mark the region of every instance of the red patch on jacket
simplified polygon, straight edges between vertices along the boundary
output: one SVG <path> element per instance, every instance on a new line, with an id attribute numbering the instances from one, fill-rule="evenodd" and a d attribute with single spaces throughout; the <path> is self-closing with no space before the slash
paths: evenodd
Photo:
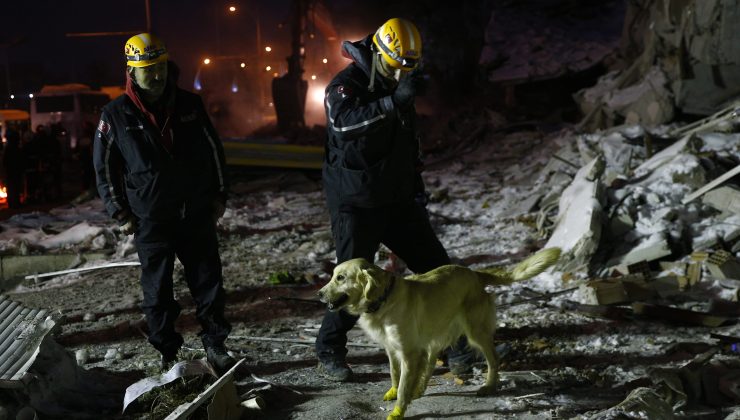
<path id="1" fill-rule="evenodd" d="M 338 93 L 343 95 L 344 96 L 351 95 L 352 93 L 351 89 L 346 87 L 342 85 L 340 85 L 339 87 L 338 85 L 337 91 Z"/>
<path id="2" fill-rule="evenodd" d="M 109 124 L 102 120 L 100 120 L 98 127 L 98 129 L 102 134 L 107 135 L 110 130 L 110 126 Z"/>

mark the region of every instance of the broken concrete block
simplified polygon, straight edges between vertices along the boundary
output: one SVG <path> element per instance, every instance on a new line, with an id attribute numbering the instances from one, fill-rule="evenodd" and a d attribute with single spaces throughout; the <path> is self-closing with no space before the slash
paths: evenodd
<path id="1" fill-rule="evenodd" d="M 75 359 L 77 363 L 78 366 L 82 366 L 87 363 L 87 362 L 89 358 L 89 351 L 86 349 L 78 349 L 75 353 Z"/>
<path id="2" fill-rule="evenodd" d="M 720 211 L 727 211 L 740 214 L 740 189 L 730 186 L 722 186 L 706 193 L 702 198 L 702 202 Z"/>
<path id="3" fill-rule="evenodd" d="M 650 262 L 664 257 L 670 255 L 671 251 L 667 240 L 662 233 L 657 233 L 648 238 L 625 254 L 614 258 L 608 262 L 608 266 L 621 266 L 625 267 L 619 271 L 625 272 L 628 265 L 641 261 Z"/>
<path id="4" fill-rule="evenodd" d="M 655 291 L 650 288 L 645 281 L 642 274 L 636 274 L 617 278 L 601 279 L 588 282 L 581 295 L 585 297 L 585 304 L 591 304 L 608 305 L 625 303 L 640 300 L 645 300 L 650 299 L 655 296 Z"/>
<path id="5" fill-rule="evenodd" d="M 582 287 L 580 295 L 582 296 L 581 302 L 590 305 L 604 305 L 619 304 L 629 302 L 626 291 L 621 283 L 617 282 L 601 280 L 596 280 L 588 283 Z"/>
<path id="6" fill-rule="evenodd" d="M 563 192 L 560 198 L 559 205 L 558 219 L 552 235 L 545 247 L 558 247 L 564 250 L 558 264 L 559 270 L 566 271 L 585 265 L 596 250 L 601 237 L 602 223 L 602 204 L 605 197 L 603 188 L 598 178 L 598 169 L 604 166 L 603 157 L 599 157 L 579 170 L 571 183 Z M 595 180 L 590 182 L 589 178 Z"/>
<path id="7" fill-rule="evenodd" d="M 712 276 L 719 279 L 733 279 L 740 280 L 740 264 L 734 256 L 728 252 L 723 250 L 720 250 L 711 254 L 705 263 Z"/>

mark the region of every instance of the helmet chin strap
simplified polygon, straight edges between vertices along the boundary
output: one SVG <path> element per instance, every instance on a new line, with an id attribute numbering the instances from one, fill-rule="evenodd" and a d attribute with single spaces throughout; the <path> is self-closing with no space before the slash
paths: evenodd
<path id="1" fill-rule="evenodd" d="M 376 72 L 379 72 L 381 76 L 387 79 L 391 79 L 397 82 L 399 81 L 402 73 L 400 69 L 394 69 L 384 64 L 383 59 L 380 53 L 374 52 L 371 67 L 370 83 L 368 87 L 369 92 L 374 90 L 375 76 Z"/>
<path id="2" fill-rule="evenodd" d="M 374 92 L 375 75 L 377 70 L 378 64 L 377 60 L 379 59 L 379 55 L 374 53 L 371 65 L 370 81 L 368 87 L 368 91 L 370 92 Z"/>

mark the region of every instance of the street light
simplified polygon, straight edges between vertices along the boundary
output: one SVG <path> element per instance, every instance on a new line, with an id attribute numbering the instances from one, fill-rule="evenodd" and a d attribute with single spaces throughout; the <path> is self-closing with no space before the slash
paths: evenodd
<path id="1" fill-rule="evenodd" d="M 29 94 L 29 98 L 31 98 L 31 99 L 35 96 L 32 94 L 33 93 Z"/>
<path id="2" fill-rule="evenodd" d="M 243 68 L 247 67 L 246 66 L 246 63 L 242 62 L 241 64 L 240 62 L 240 67 Z"/>
<path id="3" fill-rule="evenodd" d="M 323 58 L 322 62 L 325 64 L 328 63 L 328 59 L 327 58 Z"/>
<path id="4" fill-rule="evenodd" d="M 272 50 L 270 46 L 266 46 L 265 49 L 266 52 L 271 52 L 271 50 Z"/>
<path id="5" fill-rule="evenodd" d="M 230 6 L 228 10 L 233 13 L 236 11 L 236 7 L 232 6 Z"/>
<path id="6" fill-rule="evenodd" d="M 210 64 L 211 61 L 210 58 L 207 58 L 203 60 L 203 63 L 207 65 Z"/>

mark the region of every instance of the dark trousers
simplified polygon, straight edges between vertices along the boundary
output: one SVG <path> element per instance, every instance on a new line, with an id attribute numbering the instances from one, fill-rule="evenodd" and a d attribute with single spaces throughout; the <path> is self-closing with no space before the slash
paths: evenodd
<path id="1" fill-rule="evenodd" d="M 19 175 L 15 170 L 13 174 L 8 174 L 6 181 L 7 181 L 6 191 L 7 195 L 7 200 L 9 208 L 19 208 L 21 204 L 21 195 L 23 191 L 23 177 L 22 170 Z"/>
<path id="2" fill-rule="evenodd" d="M 422 273 L 450 263 L 448 255 L 433 231 L 425 207 L 412 201 L 406 204 L 375 208 L 352 208 L 330 209 L 332 230 L 335 243 L 338 263 L 354 258 L 362 257 L 372 262 L 381 242 L 404 261 L 412 272 Z M 316 342 L 316 350 L 319 359 L 328 358 L 336 358 L 343 359 L 346 355 L 347 332 L 356 324 L 358 318 L 343 311 L 334 312 L 326 311 Z"/>
<path id="3" fill-rule="evenodd" d="M 219 254 L 215 225 L 209 214 L 198 218 L 193 218 L 171 223 L 156 223 L 144 220 L 140 222 L 136 237 L 136 244 L 141 266 L 141 283 L 143 291 L 143 302 L 141 306 L 145 314 L 149 330 L 149 342 L 164 355 L 174 355 L 183 343 L 183 337 L 175 331 L 174 325 L 181 308 L 174 298 L 173 287 L 173 275 L 175 256 L 180 260 L 184 268 L 185 279 L 196 305 L 196 316 L 202 328 L 199 334 L 205 347 L 219 346 L 223 344 L 232 328 L 224 316 L 225 294 L 223 287 L 221 260 Z"/>

